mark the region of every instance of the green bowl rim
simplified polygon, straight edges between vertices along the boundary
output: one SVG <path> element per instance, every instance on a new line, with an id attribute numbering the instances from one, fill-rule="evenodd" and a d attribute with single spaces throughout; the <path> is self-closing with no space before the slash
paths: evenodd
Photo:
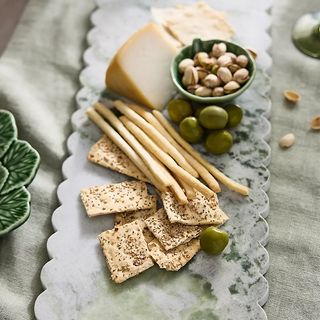
<path id="1" fill-rule="evenodd" d="M 240 95 L 247 90 L 252 83 L 255 77 L 256 73 L 256 63 L 254 59 L 250 54 L 249 51 L 237 43 L 219 39 L 213 39 L 209 40 L 205 40 L 201 42 L 206 43 L 210 42 L 215 43 L 222 42 L 228 45 L 235 46 L 239 48 L 245 52 L 248 58 L 252 64 L 252 71 L 249 80 L 240 89 L 233 93 L 228 94 L 223 96 L 213 97 L 200 97 L 193 94 L 184 89 L 176 77 L 174 72 L 175 68 L 175 63 L 178 56 L 185 50 L 191 47 L 191 45 L 186 46 L 181 49 L 173 58 L 171 62 L 170 71 L 171 77 L 174 84 L 180 92 L 191 100 L 206 104 L 210 103 L 214 103 L 216 102 L 221 103 L 226 102 L 232 100 Z"/>

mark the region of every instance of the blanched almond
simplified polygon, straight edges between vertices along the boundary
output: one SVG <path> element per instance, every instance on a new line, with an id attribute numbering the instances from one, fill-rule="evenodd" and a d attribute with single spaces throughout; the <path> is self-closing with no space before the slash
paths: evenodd
<path id="1" fill-rule="evenodd" d="M 295 139 L 295 136 L 291 133 L 285 135 L 279 140 L 279 144 L 281 148 L 287 148 L 291 147 L 294 143 Z"/>

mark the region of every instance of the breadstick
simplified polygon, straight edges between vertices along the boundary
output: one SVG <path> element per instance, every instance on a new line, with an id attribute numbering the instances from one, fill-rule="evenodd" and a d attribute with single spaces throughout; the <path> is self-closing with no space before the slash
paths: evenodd
<path id="1" fill-rule="evenodd" d="M 162 150 L 170 155 L 182 168 L 193 176 L 197 178 L 199 176 L 197 171 L 193 169 L 183 156 L 176 150 L 176 148 L 171 145 L 165 137 L 161 135 L 158 131 L 154 130 L 154 127 L 151 125 L 134 111 L 129 108 L 126 104 L 119 100 L 117 100 L 112 103 L 118 110 L 139 127 L 147 134 L 148 134 L 151 139 L 157 143 Z"/>
<path id="2" fill-rule="evenodd" d="M 145 110 L 141 107 L 137 105 L 131 104 L 130 103 L 130 107 L 147 121 L 155 128 L 175 147 L 183 156 L 194 169 L 198 172 L 200 176 L 207 184 L 211 189 L 217 193 L 221 191 L 220 187 L 217 181 L 203 165 L 184 149 L 178 144 L 166 130 L 158 120 L 153 114 Z"/>
<path id="3" fill-rule="evenodd" d="M 152 141 L 142 130 L 131 121 L 127 118 L 125 116 L 121 116 L 120 119 L 131 133 L 137 138 L 144 147 L 152 153 L 165 165 L 176 175 L 194 188 L 202 193 L 209 198 L 213 196 L 214 192 L 203 184 L 189 173 L 185 170 L 179 166 L 177 164 L 174 160 Z"/>
<path id="4" fill-rule="evenodd" d="M 118 118 L 114 115 L 112 111 L 99 102 L 94 105 L 94 109 L 100 113 L 118 132 L 137 153 L 152 173 L 155 178 L 167 187 L 170 185 L 169 179 L 161 173 L 161 172 L 158 168 L 158 164 L 154 160 L 154 159 L 137 140 L 124 126 Z"/>
<path id="5" fill-rule="evenodd" d="M 249 195 L 249 188 L 238 183 L 226 176 L 200 155 L 197 151 L 193 149 L 191 145 L 184 140 L 175 130 L 164 116 L 157 110 L 153 110 L 152 112 L 162 125 L 179 144 L 204 166 L 206 167 L 208 171 L 212 173 L 216 178 L 230 189 L 235 191 L 245 196 Z"/>
<path id="6" fill-rule="evenodd" d="M 160 173 L 161 172 L 162 175 L 166 176 L 170 184 L 169 187 L 175 196 L 178 202 L 178 203 L 183 205 L 188 203 L 188 199 L 184 192 L 180 186 L 174 178 L 163 164 L 157 159 L 152 155 L 151 156 L 158 165 L 158 169 Z"/>
<path id="7" fill-rule="evenodd" d="M 89 119 L 93 122 L 113 141 L 128 157 L 137 167 L 140 171 L 144 173 L 145 175 L 150 181 L 157 189 L 165 191 L 166 190 L 166 186 L 155 178 L 151 172 L 138 155 L 127 143 L 109 124 L 105 122 L 103 118 L 92 108 L 89 108 L 86 113 Z"/>
<path id="8" fill-rule="evenodd" d="M 183 191 L 179 185 L 167 170 L 165 166 L 156 158 L 148 152 L 124 126 L 120 120 L 114 115 L 112 111 L 107 108 L 107 107 L 100 103 L 96 103 L 93 107 L 114 126 L 122 136 L 140 156 L 145 163 L 159 180 L 172 189 L 172 191 L 180 204 L 186 204 L 188 201 Z"/>
<path id="9" fill-rule="evenodd" d="M 189 199 L 187 195 L 185 194 L 183 190 L 175 179 L 170 173 L 167 169 L 168 168 L 163 167 L 164 169 L 164 174 L 166 174 L 170 180 L 171 181 L 170 186 L 171 191 L 172 191 L 179 203 L 180 204 L 187 204 Z"/>
<path id="10" fill-rule="evenodd" d="M 181 178 L 177 177 L 176 178 L 184 190 L 187 197 L 187 199 L 194 199 L 196 195 L 195 190 L 188 184 L 183 180 Z"/>

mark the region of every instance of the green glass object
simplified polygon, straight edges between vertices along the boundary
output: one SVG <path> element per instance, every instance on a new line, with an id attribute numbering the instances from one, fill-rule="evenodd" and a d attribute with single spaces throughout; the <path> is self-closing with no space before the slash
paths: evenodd
<path id="1" fill-rule="evenodd" d="M 211 255 L 216 255 L 221 254 L 227 245 L 229 241 L 229 237 L 228 233 L 212 226 L 211 226 L 202 231 L 200 235 L 200 245 L 202 250 Z"/>
<path id="2" fill-rule="evenodd" d="M 296 23 L 293 29 L 292 36 L 293 42 L 298 49 L 307 55 L 316 58 L 320 59 L 320 10 L 319 12 L 311 13 L 306 14 L 300 17 Z"/>
<path id="3" fill-rule="evenodd" d="M 181 121 L 181 122 L 179 126 L 179 131 L 181 136 L 187 141 L 191 143 L 196 143 L 200 141 L 202 139 L 203 135 L 203 130 L 201 126 L 199 125 L 198 120 L 194 117 L 188 117 Z"/>
<path id="4" fill-rule="evenodd" d="M 30 215 L 30 195 L 25 186 L 31 183 L 37 171 L 40 161 L 40 157 L 36 150 L 31 147 L 29 143 L 17 139 L 17 131 L 13 115 L 6 110 L 0 110 L 0 149 L 1 153 L 0 160 L 0 236 L 4 235 L 24 223 Z"/>
<path id="5" fill-rule="evenodd" d="M 227 128 L 232 128 L 237 126 L 241 121 L 243 116 L 243 112 L 241 108 L 237 105 L 233 104 L 234 105 L 228 105 L 224 107 L 225 110 L 228 114 L 228 121 L 226 125 Z"/>
<path id="6" fill-rule="evenodd" d="M 226 111 L 222 108 L 218 106 L 208 106 L 201 111 L 199 117 L 199 121 L 202 126 L 207 129 L 213 129 L 211 130 L 219 129 L 223 129 L 226 125 L 228 121 L 228 115 Z"/>
<path id="7" fill-rule="evenodd" d="M 205 143 L 205 147 L 208 152 L 215 154 L 222 154 L 229 151 L 233 144 L 233 138 L 231 134 L 226 130 L 218 130 L 210 133 L 207 137 Z"/>
<path id="8" fill-rule="evenodd" d="M 168 109 L 168 113 L 171 120 L 178 124 L 185 118 L 192 115 L 192 108 L 190 103 L 184 100 L 180 99 L 174 99 L 169 102 L 167 107 Z"/>
<path id="9" fill-rule="evenodd" d="M 17 136 L 17 132 L 15 122 L 13 115 L 9 112 L 4 110 L 0 110 L 0 158 L 3 156 L 8 149 L 11 143 Z"/>

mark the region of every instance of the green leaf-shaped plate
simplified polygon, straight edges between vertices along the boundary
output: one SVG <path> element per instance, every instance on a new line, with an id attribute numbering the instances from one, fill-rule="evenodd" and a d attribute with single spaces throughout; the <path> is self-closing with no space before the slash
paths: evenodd
<path id="1" fill-rule="evenodd" d="M 12 114 L 9 112 L 4 110 L 0 110 L 0 158 L 3 156 L 8 149 L 12 141 L 17 138 L 17 131 L 14 118 Z"/>
<path id="2" fill-rule="evenodd" d="M 7 151 L 2 160 L 3 167 L 6 167 L 9 172 L 9 175 L 0 193 L 0 194 L 4 194 L 9 192 L 22 186 L 27 185 L 31 182 L 37 170 L 39 163 L 39 156 L 37 152 L 25 141 L 16 140 L 11 143 L 8 151 Z"/>
<path id="3" fill-rule="evenodd" d="M 7 179 L 9 175 L 9 172 L 8 171 L 5 167 L 0 164 L 0 190 L 1 190 Z"/>
<path id="4" fill-rule="evenodd" d="M 0 236 L 6 234 L 24 223 L 30 215 L 30 195 L 25 186 L 29 185 L 34 178 L 40 162 L 40 157 L 38 153 L 28 142 L 22 141 L 17 139 L 17 131 L 15 121 L 13 115 L 9 112 L 4 110 L 0 110 Z"/>
<path id="5" fill-rule="evenodd" d="M 0 236 L 5 234 L 21 225 L 26 221 L 30 214 L 30 195 L 28 191 L 27 191 L 25 187 L 21 187 L 7 194 L 0 197 Z"/>

